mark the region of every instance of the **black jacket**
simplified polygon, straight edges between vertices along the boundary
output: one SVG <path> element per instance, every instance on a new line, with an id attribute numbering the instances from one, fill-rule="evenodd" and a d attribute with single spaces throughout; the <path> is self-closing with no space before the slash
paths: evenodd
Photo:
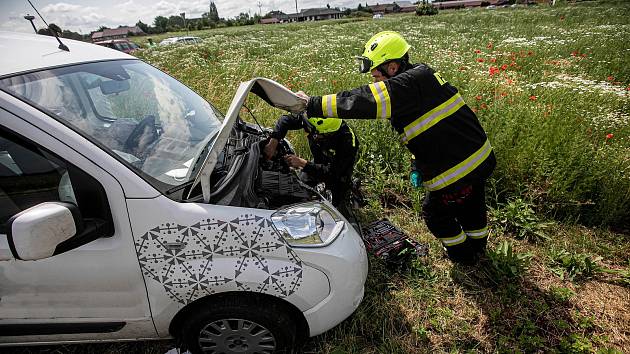
<path id="1" fill-rule="evenodd" d="M 309 177 L 319 182 L 325 182 L 328 189 L 332 190 L 335 205 L 338 198 L 343 198 L 343 194 L 350 188 L 353 169 L 356 160 L 359 147 L 359 141 L 350 127 L 343 121 L 340 128 L 337 132 L 327 134 L 316 138 L 314 134 L 309 132 L 307 137 L 313 160 L 308 162 L 303 170 Z M 283 139 L 289 130 L 309 129 L 307 124 L 302 117 L 291 115 L 284 115 L 277 121 L 271 137 L 278 139 Z"/>
<path id="2" fill-rule="evenodd" d="M 409 69 L 387 80 L 359 87 L 355 89 L 321 97 L 312 96 L 306 109 L 309 117 L 337 117 L 347 119 L 373 119 L 378 118 L 389 119 L 394 129 L 399 133 L 401 141 L 414 154 L 426 189 L 430 191 L 441 190 L 487 178 L 495 167 L 496 161 L 488 139 L 476 116 L 464 102 L 457 90 L 426 64 L 411 65 Z"/>

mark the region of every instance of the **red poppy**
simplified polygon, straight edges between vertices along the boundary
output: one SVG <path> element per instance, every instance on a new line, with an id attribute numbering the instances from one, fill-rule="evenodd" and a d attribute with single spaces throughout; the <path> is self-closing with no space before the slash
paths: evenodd
<path id="1" fill-rule="evenodd" d="M 478 54 L 481 53 L 481 50 L 477 49 L 475 49 L 474 52 Z"/>
<path id="2" fill-rule="evenodd" d="M 477 95 L 476 97 L 475 95 L 476 100 L 481 100 L 482 98 L 482 96 L 481 95 Z"/>
<path id="3" fill-rule="evenodd" d="M 630 91 L 630 87 L 629 85 L 626 89 L 626 91 Z"/>
<path id="4" fill-rule="evenodd" d="M 572 51 L 571 54 L 571 56 L 575 56 L 574 57 L 578 55 L 580 53 L 577 51 Z"/>
<path id="5" fill-rule="evenodd" d="M 494 76 L 496 74 L 500 72 L 500 69 L 496 67 L 492 66 L 489 69 L 489 74 L 490 76 Z"/>
<path id="6" fill-rule="evenodd" d="M 534 55 L 533 54 L 533 52 L 532 51 L 528 51 L 527 55 L 530 56 Z"/>
<path id="7" fill-rule="evenodd" d="M 533 95 L 532 94 L 529 98 L 529 100 L 533 101 L 537 100 L 537 96 Z"/>
<path id="8" fill-rule="evenodd" d="M 476 107 L 472 107 L 471 110 L 475 113 L 479 112 L 478 111 Z"/>
<path id="9" fill-rule="evenodd" d="M 581 57 L 587 57 L 587 54 L 583 53 L 582 52 Z"/>
<path id="10" fill-rule="evenodd" d="M 484 103 L 482 103 L 480 107 L 482 109 L 486 109 L 489 107 Z"/>
<path id="11" fill-rule="evenodd" d="M 614 136 L 614 134 L 612 133 L 608 133 L 606 136 L 607 141 L 608 139 L 612 139 Z"/>
<path id="12" fill-rule="evenodd" d="M 501 67 L 501 70 L 505 70 L 503 71 L 507 70 L 508 66 L 507 64 L 503 64 Z"/>
<path id="13" fill-rule="evenodd" d="M 506 92 L 502 92 L 501 95 L 503 97 L 507 96 L 507 93 Z"/>
<path id="14" fill-rule="evenodd" d="M 488 49 L 492 49 L 493 47 L 493 43 L 491 42 L 489 42 L 487 46 Z"/>
<path id="15" fill-rule="evenodd" d="M 513 80 L 512 79 L 508 79 L 506 80 L 508 85 L 509 85 L 513 83 Z"/>
<path id="16" fill-rule="evenodd" d="M 607 81 L 613 81 L 614 79 L 614 77 L 612 76 L 608 76 L 607 79 Z"/>
<path id="17" fill-rule="evenodd" d="M 491 63 L 495 63 L 496 62 L 496 58 L 492 58 L 489 60 Z"/>
<path id="18" fill-rule="evenodd" d="M 480 63 L 485 61 L 484 60 L 483 58 L 478 58 L 476 59 L 478 63 L 479 61 Z"/>
<path id="19" fill-rule="evenodd" d="M 462 66 L 458 69 L 461 71 L 465 71 L 467 68 L 464 66 Z"/>
<path id="20" fill-rule="evenodd" d="M 561 14 L 560 19 L 562 22 L 565 18 L 565 16 L 563 15 L 562 16 Z"/>

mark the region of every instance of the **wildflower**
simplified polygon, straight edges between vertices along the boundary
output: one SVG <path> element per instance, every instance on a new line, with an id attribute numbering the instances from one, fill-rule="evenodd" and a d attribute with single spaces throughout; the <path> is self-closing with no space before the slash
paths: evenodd
<path id="1" fill-rule="evenodd" d="M 581 56 L 582 57 L 587 57 L 587 54 L 586 53 L 582 53 Z"/>
<path id="2" fill-rule="evenodd" d="M 476 100 L 481 100 L 482 98 L 482 96 L 481 95 L 477 95 L 476 97 L 475 95 Z"/>
<path id="3" fill-rule="evenodd" d="M 563 15 L 562 16 L 561 14 L 560 19 L 562 22 L 565 18 L 565 16 Z"/>
<path id="4" fill-rule="evenodd" d="M 503 71 L 507 70 L 508 66 L 507 64 L 503 64 L 501 67 L 501 70 L 505 70 Z"/>
<path id="5" fill-rule="evenodd" d="M 506 92 L 502 92 L 501 95 L 502 97 L 506 97 L 507 95 L 507 93 Z"/>
<path id="6" fill-rule="evenodd" d="M 476 59 L 478 63 L 479 61 L 480 63 L 484 62 L 484 59 L 482 58 L 478 58 Z"/>
<path id="7" fill-rule="evenodd" d="M 612 76 L 608 76 L 607 79 L 607 81 L 613 81 L 614 79 L 614 77 Z"/>
<path id="8" fill-rule="evenodd" d="M 461 71 L 465 71 L 467 68 L 464 66 L 462 66 L 458 69 Z"/>
<path id="9" fill-rule="evenodd" d="M 496 62 L 496 58 L 492 58 L 489 60 L 491 63 L 495 63 Z"/>
<path id="10" fill-rule="evenodd" d="M 493 43 L 491 42 L 489 42 L 487 46 L 488 49 L 492 49 L 493 47 Z"/>
<path id="11" fill-rule="evenodd" d="M 489 69 L 489 76 L 491 76 L 491 77 L 500 72 L 500 69 L 496 67 L 492 66 Z"/>
<path id="12" fill-rule="evenodd" d="M 613 138 L 614 136 L 614 134 L 613 133 L 609 133 L 606 135 L 606 139 L 608 140 Z"/>
<path id="13" fill-rule="evenodd" d="M 484 103 L 482 103 L 480 107 L 482 109 L 486 109 L 489 107 Z"/>
<path id="14" fill-rule="evenodd" d="M 532 51 L 528 51 L 527 55 L 530 56 L 534 55 L 533 54 L 533 52 Z"/>
<path id="15" fill-rule="evenodd" d="M 534 101 L 538 100 L 537 99 L 537 96 L 533 95 L 532 94 L 529 98 L 529 100 Z"/>
<path id="16" fill-rule="evenodd" d="M 477 113 L 478 111 L 479 110 L 475 107 L 473 107 L 470 109 L 474 112 L 472 113 Z"/>
<path id="17" fill-rule="evenodd" d="M 571 56 L 575 57 L 576 56 L 580 53 L 577 51 L 572 51 L 571 54 Z"/>
<path id="18" fill-rule="evenodd" d="M 474 52 L 478 54 L 481 53 L 481 50 L 477 49 L 476 48 Z"/>

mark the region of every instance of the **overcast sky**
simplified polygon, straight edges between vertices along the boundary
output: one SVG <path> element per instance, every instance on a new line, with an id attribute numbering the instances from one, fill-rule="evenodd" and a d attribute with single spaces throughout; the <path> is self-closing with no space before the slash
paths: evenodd
<path id="1" fill-rule="evenodd" d="M 147 24 L 152 24 L 155 17 L 159 15 L 165 16 L 176 15 L 184 11 L 187 18 L 200 17 L 202 13 L 208 12 L 210 1 L 202 0 L 65 0 L 61 1 L 47 0 L 31 0 L 48 23 L 55 23 L 62 28 L 86 34 L 102 25 L 113 27 L 120 25 L 133 25 L 139 20 Z M 286 13 L 295 12 L 295 0 L 215 0 L 215 4 L 221 17 L 227 18 L 235 16 L 242 12 L 249 12 L 252 16 L 260 11 L 256 4 L 261 3 L 261 10 L 263 14 L 272 10 L 280 10 Z M 26 0 L 0 0 L 0 31 L 32 32 L 32 28 L 27 20 L 22 17 L 28 13 L 37 16 Z M 298 8 L 325 7 L 327 3 L 332 7 L 356 7 L 360 0 L 298 0 Z M 37 28 L 44 26 L 40 19 L 36 17 L 35 24 Z"/>

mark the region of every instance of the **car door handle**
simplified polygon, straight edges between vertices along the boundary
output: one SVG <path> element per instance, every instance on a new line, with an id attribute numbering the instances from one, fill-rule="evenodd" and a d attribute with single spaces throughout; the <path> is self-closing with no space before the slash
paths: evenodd
<path id="1" fill-rule="evenodd" d="M 186 244 L 183 242 L 168 242 L 170 243 L 165 243 L 165 248 L 171 250 L 182 250 L 185 248 Z"/>

